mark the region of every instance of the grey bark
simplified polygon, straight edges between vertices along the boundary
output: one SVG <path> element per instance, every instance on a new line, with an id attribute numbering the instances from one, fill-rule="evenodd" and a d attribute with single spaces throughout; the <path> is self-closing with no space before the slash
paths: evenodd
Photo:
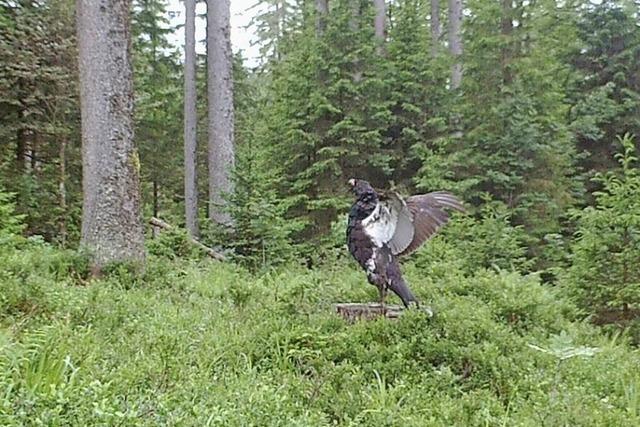
<path id="1" fill-rule="evenodd" d="M 184 157 L 185 161 L 184 168 L 185 217 L 187 230 L 191 236 L 195 238 L 199 237 L 197 183 L 197 159 L 196 154 L 197 150 L 196 125 L 197 121 L 196 102 L 196 62 L 195 39 L 195 16 L 196 0 L 185 0 L 185 31 L 184 110 Z"/>
<path id="2" fill-rule="evenodd" d="M 362 304 L 358 303 L 340 303 L 334 305 L 335 312 L 346 320 L 350 322 L 365 320 L 374 320 L 382 317 L 394 320 L 399 318 L 404 312 L 405 308 L 397 305 L 373 303 Z"/>
<path id="3" fill-rule="evenodd" d="M 31 146 L 29 148 L 30 170 L 34 172 L 40 172 L 41 167 L 41 163 L 39 159 L 39 153 L 41 138 L 41 133 L 37 132 L 34 132 Z"/>
<path id="4" fill-rule="evenodd" d="M 16 148 L 16 163 L 21 174 L 27 170 L 28 158 L 27 153 L 29 142 L 30 131 L 27 129 L 26 124 L 28 118 L 26 110 L 21 108 L 18 113 L 19 123 L 16 134 L 16 139 L 17 143 Z M 24 84 L 21 78 L 17 82 L 18 93 L 22 94 L 25 90 Z"/>
<path id="5" fill-rule="evenodd" d="M 441 33 L 440 14 L 440 0 L 431 0 L 430 26 L 431 34 L 431 54 L 434 58 L 437 56 L 439 49 Z"/>
<path id="6" fill-rule="evenodd" d="M 59 225 L 59 240 L 62 247 L 66 247 L 67 233 L 67 206 L 66 183 L 66 156 L 67 138 L 65 134 L 60 140 L 59 155 L 59 206 L 60 210 Z"/>
<path id="7" fill-rule="evenodd" d="M 93 270 L 95 274 L 108 263 L 115 261 L 142 261 L 144 257 L 144 232 L 141 219 L 140 198 L 139 157 L 134 145 L 133 122 L 133 100 L 130 23 L 131 0 L 77 0 L 77 32 L 79 60 L 82 134 L 83 185 L 82 245 L 89 250 L 93 258 Z"/>
<path id="8" fill-rule="evenodd" d="M 208 95 L 208 147 L 209 181 L 210 217 L 214 222 L 225 225 L 231 225 L 231 216 L 223 210 L 226 204 L 223 194 L 233 192 L 233 184 L 230 176 L 234 165 L 234 119 L 232 65 L 232 55 L 230 37 L 230 0 L 207 0 L 207 18 Z"/>
<path id="9" fill-rule="evenodd" d="M 374 26 L 374 33 L 376 38 L 377 46 L 377 53 L 380 55 L 384 55 L 385 51 L 386 31 L 386 7 L 385 0 L 373 0 L 374 4 L 375 11 Z"/>
<path id="10" fill-rule="evenodd" d="M 449 51 L 454 60 L 451 72 L 451 88 L 455 90 L 460 86 L 462 78 L 462 64 L 460 58 L 463 52 L 462 39 L 462 0 L 449 0 L 449 26 L 448 30 L 449 44 Z"/>
<path id="11" fill-rule="evenodd" d="M 328 0 L 315 0 L 316 16 L 316 34 L 319 36 L 323 34 L 326 28 L 326 19 L 329 11 Z"/>
<path id="12" fill-rule="evenodd" d="M 16 134 L 16 142 L 17 140 L 16 149 L 16 158 L 15 156 L 16 163 L 20 171 L 23 172 L 26 168 L 26 148 L 27 144 L 26 139 L 26 132 L 24 128 L 18 127 Z"/>
<path id="13" fill-rule="evenodd" d="M 502 0 L 501 33 L 504 37 L 503 45 L 501 55 L 501 66 L 503 79 L 503 83 L 507 85 L 512 83 L 513 78 L 510 69 L 509 70 L 511 59 L 511 47 L 512 41 L 511 39 L 513 31 L 513 22 L 512 18 L 513 12 L 513 5 L 512 0 Z"/>
<path id="14" fill-rule="evenodd" d="M 275 5 L 276 9 L 276 39 L 274 45 L 274 53 L 276 60 L 280 61 L 281 57 L 281 50 L 280 41 L 282 40 L 286 26 L 285 18 L 286 10 L 286 0 L 281 1 L 276 1 Z"/>
<path id="15" fill-rule="evenodd" d="M 34 144 L 35 134 L 34 130 L 29 128 L 28 121 L 28 112 L 26 109 L 19 112 L 22 121 L 17 130 L 17 136 L 16 159 L 20 171 L 24 173 L 30 173 L 32 169 L 32 148 Z"/>
<path id="16" fill-rule="evenodd" d="M 361 9 L 360 0 L 350 0 L 350 3 L 352 11 L 351 16 L 349 21 L 349 25 L 350 29 L 354 32 L 358 31 L 359 27 L 360 20 L 361 14 Z M 353 61 L 353 82 L 358 83 L 363 79 L 363 74 L 361 64 L 361 62 L 356 56 Z"/>

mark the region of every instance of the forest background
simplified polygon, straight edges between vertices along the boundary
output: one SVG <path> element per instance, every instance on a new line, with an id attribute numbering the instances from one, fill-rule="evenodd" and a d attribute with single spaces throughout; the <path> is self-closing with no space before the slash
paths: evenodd
<path id="1" fill-rule="evenodd" d="M 91 278 L 90 256 L 81 250 L 83 169 L 75 4 L 70 0 L 1 0 L 0 5 L 0 287 L 0 423 L 17 425 L 39 418 L 65 424 L 166 423 L 288 425 L 432 423 L 446 425 L 633 425 L 640 417 L 640 354 L 640 179 L 637 162 L 640 128 L 640 24 L 638 2 L 619 1 L 421 0 L 264 0 L 254 18 L 261 60 L 249 68 L 239 53 L 233 57 L 234 166 L 222 203 L 211 203 L 207 55 L 196 57 L 197 231 L 185 219 L 184 96 L 184 53 L 169 42 L 172 33 L 164 0 L 135 0 L 130 9 L 134 97 L 134 143 L 138 150 L 142 219 L 160 218 L 176 227 L 169 231 L 145 230 L 146 266 L 141 270 L 120 261 L 106 266 L 100 278 Z M 392 184 L 404 194 L 448 189 L 464 200 L 470 212 L 457 216 L 441 233 L 404 264 L 413 288 L 436 309 L 435 321 L 413 312 L 396 323 L 381 321 L 348 326 L 329 313 L 334 301 L 374 299 L 374 291 L 355 268 L 344 247 L 345 215 L 352 201 L 346 183 L 350 177 L 364 178 L 381 189 Z M 228 257 L 227 263 L 214 262 L 189 244 L 189 234 Z M 212 220 L 218 207 L 229 222 Z"/>

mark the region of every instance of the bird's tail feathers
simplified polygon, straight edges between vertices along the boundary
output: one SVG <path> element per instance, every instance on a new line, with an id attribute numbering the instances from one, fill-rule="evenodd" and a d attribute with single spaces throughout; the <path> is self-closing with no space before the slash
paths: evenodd
<path id="1" fill-rule="evenodd" d="M 394 292 L 402 301 L 407 308 L 411 305 L 418 305 L 418 301 L 410 290 L 406 282 L 403 278 L 398 265 L 397 262 L 393 261 L 388 265 L 387 270 L 388 285 L 390 290 Z"/>

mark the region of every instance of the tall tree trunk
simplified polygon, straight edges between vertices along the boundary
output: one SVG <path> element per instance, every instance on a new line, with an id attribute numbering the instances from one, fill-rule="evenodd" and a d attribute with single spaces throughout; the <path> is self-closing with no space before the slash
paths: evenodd
<path id="1" fill-rule="evenodd" d="M 22 108 L 20 108 L 17 113 L 18 117 L 17 116 L 18 127 L 16 131 L 16 162 L 17 168 L 20 173 L 24 173 L 27 167 L 28 132 L 30 132 L 26 129 L 25 122 L 27 119 L 26 111 Z M 16 85 L 18 90 L 18 93 L 22 95 L 25 89 L 24 86 L 23 79 L 19 78 Z"/>
<path id="2" fill-rule="evenodd" d="M 23 172 L 30 174 L 33 172 L 33 164 L 32 151 L 31 147 L 33 146 L 34 142 L 34 133 L 31 129 L 26 129 L 24 135 L 25 136 L 24 143 L 25 141 L 24 149 L 25 147 L 24 156 L 24 168 Z"/>
<path id="3" fill-rule="evenodd" d="M 27 148 L 28 144 L 27 139 L 27 131 L 24 127 L 20 126 L 17 130 L 16 139 L 17 143 L 16 148 L 16 161 L 18 168 L 21 173 L 26 170 L 27 160 Z"/>
<path id="4" fill-rule="evenodd" d="M 326 28 L 326 22 L 327 16 L 329 11 L 328 0 L 315 0 L 316 16 L 316 33 L 319 37 L 323 34 Z"/>
<path id="5" fill-rule="evenodd" d="M 440 0 L 431 0 L 430 26 L 431 34 L 431 53 L 432 57 L 436 57 L 438 53 L 439 49 L 441 33 L 440 14 Z"/>
<path id="6" fill-rule="evenodd" d="M 449 28 L 448 32 L 449 44 L 449 49 L 454 62 L 452 66 L 451 75 L 451 88 L 455 90 L 460 86 L 462 78 L 462 64 L 460 58 L 463 52 L 462 43 L 462 0 L 449 0 Z"/>
<path id="7" fill-rule="evenodd" d="M 349 27 L 354 33 L 358 31 L 360 26 L 361 9 L 360 0 L 350 0 L 351 10 L 351 14 L 349 22 Z M 353 80 L 356 84 L 361 81 L 363 76 L 361 62 L 356 55 L 354 55 L 353 64 Z"/>
<path id="8" fill-rule="evenodd" d="M 286 5 L 285 0 L 275 2 L 276 12 L 276 38 L 274 46 L 274 54 L 277 61 L 281 61 L 281 44 L 282 40 L 283 40 L 286 22 L 285 23 Z"/>
<path id="9" fill-rule="evenodd" d="M 234 165 L 234 118 L 233 95 L 232 56 L 230 37 L 230 0 L 208 0 L 207 17 L 207 47 L 208 69 L 208 134 L 209 194 L 211 206 L 210 219 L 217 223 L 231 226 L 231 216 L 224 210 L 226 203 L 222 194 L 233 192 L 233 186 L 231 178 L 231 172 Z"/>
<path id="10" fill-rule="evenodd" d="M 33 137 L 31 141 L 31 144 L 29 148 L 30 168 L 34 173 L 34 174 L 39 172 L 41 168 L 41 163 L 38 158 L 41 144 L 41 133 L 35 131 L 32 135 Z"/>
<path id="11" fill-rule="evenodd" d="M 67 207 L 66 184 L 66 158 L 67 136 L 65 135 L 60 139 L 59 156 L 59 206 L 60 210 L 59 219 L 59 240 L 62 247 L 66 246 L 67 236 L 67 224 L 66 220 L 67 216 Z"/>
<path id="12" fill-rule="evenodd" d="M 132 66 L 130 57 L 131 49 L 130 22 L 131 0 L 77 0 L 77 32 L 79 58 L 83 168 L 83 193 L 82 244 L 92 253 L 93 271 L 96 275 L 106 264 L 116 261 L 144 261 L 144 233 L 141 217 L 139 158 L 134 143 Z"/>
<path id="13" fill-rule="evenodd" d="M 34 145 L 34 139 L 35 135 L 33 130 L 29 128 L 27 124 L 25 123 L 19 125 L 17 132 L 17 144 L 16 159 L 18 163 L 19 172 L 30 174 L 33 169 L 34 161 L 32 155 L 32 148 Z M 28 120 L 26 111 L 24 111 L 21 112 L 22 120 L 26 122 Z"/>
<path id="14" fill-rule="evenodd" d="M 153 206 L 153 216 L 158 218 L 159 214 L 159 185 L 158 181 L 156 177 L 154 177 L 152 182 L 153 202 L 152 200 Z"/>
<path id="15" fill-rule="evenodd" d="M 385 54 L 386 28 L 386 7 L 385 0 L 374 0 L 375 15 L 374 24 L 374 33 L 376 38 L 377 46 L 377 52 L 380 56 Z"/>
<path id="16" fill-rule="evenodd" d="M 503 37 L 503 45 L 501 55 L 501 66 L 503 81 L 506 86 L 511 83 L 513 79 L 510 68 L 512 39 L 511 39 L 513 31 L 513 0 L 502 0 L 501 33 Z"/>
<path id="17" fill-rule="evenodd" d="M 185 0 L 185 37 L 184 104 L 184 157 L 185 161 L 184 170 L 185 183 L 184 181 L 186 227 L 190 235 L 195 238 L 199 236 L 198 213 L 197 172 L 197 138 L 196 125 L 197 121 L 196 100 L 196 61 L 195 38 L 195 16 L 196 0 Z"/>

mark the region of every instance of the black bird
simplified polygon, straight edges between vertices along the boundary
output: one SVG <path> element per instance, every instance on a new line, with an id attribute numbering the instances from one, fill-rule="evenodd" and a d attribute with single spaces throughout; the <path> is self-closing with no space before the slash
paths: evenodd
<path id="1" fill-rule="evenodd" d="M 463 212 L 464 208 L 461 202 L 451 193 L 440 191 L 419 195 L 410 196 L 406 200 L 393 191 L 378 194 L 368 182 L 360 179 L 350 179 L 349 183 L 357 199 L 351 208 L 349 215 L 346 236 L 349 251 L 367 273 L 368 281 L 378 288 L 382 305 L 389 289 L 399 296 L 406 307 L 418 303 L 402 276 L 399 266 L 398 257 L 412 253 L 416 250 L 449 220 L 449 214 L 444 210 L 448 208 Z"/>

